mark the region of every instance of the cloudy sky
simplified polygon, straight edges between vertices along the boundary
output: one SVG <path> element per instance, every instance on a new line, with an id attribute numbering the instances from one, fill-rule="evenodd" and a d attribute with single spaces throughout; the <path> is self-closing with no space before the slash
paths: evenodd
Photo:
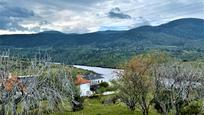
<path id="1" fill-rule="evenodd" d="M 28 33 L 33 33 L 52 30 L 55 30 L 67 33 L 84 33 L 97 31 L 112 30 L 125 30 L 137 27 L 144 25 L 158 25 L 173 20 L 183 18 L 200 18 L 204 19 L 204 0 L 0 0 L 0 34 Z"/>

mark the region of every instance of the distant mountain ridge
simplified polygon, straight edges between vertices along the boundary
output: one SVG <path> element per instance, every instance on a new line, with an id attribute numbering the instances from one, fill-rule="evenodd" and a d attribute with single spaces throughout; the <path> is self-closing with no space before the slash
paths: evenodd
<path id="1" fill-rule="evenodd" d="M 29 47 L 42 47 L 46 46 L 47 47 L 52 46 L 50 47 L 61 46 L 69 46 L 78 45 L 99 44 L 110 42 L 117 42 L 117 40 L 121 41 L 122 38 L 124 41 L 134 41 L 143 40 L 151 38 L 159 37 L 159 39 L 163 35 L 167 37 L 171 37 L 181 39 L 204 39 L 204 20 L 202 19 L 187 18 L 185 19 L 181 19 L 170 22 L 169 23 L 158 26 L 144 26 L 126 31 L 107 31 L 90 33 L 82 34 L 66 34 L 56 31 L 48 31 L 36 34 L 9 35 L 1 35 L 0 38 L 0 45 L 3 46 L 22 47 L 20 48 Z M 152 34 L 149 37 L 148 34 Z"/>
<path id="2" fill-rule="evenodd" d="M 122 31 L 101 31 L 92 33 L 78 34 L 67 34 L 56 31 L 50 31 L 34 34 L 7 35 L 0 35 L 0 48 L 20 48 L 26 51 L 25 55 L 32 55 L 30 50 L 39 48 L 44 49 L 50 49 L 50 54 L 58 61 L 66 56 L 65 62 L 69 63 L 78 64 L 84 64 L 95 63 L 92 65 L 98 65 L 102 66 L 106 63 L 117 62 L 116 58 L 121 60 L 131 56 L 136 53 L 141 52 L 148 50 L 155 49 L 161 49 L 166 51 L 175 53 L 177 56 L 183 55 L 182 50 L 187 50 L 196 49 L 204 52 L 204 19 L 186 18 L 172 21 L 168 23 L 157 26 L 144 26 L 128 30 Z M 103 64 L 101 60 L 106 59 Z M 200 57 L 201 53 L 198 53 Z M 179 55 L 176 53 L 180 52 Z"/>
<path id="3" fill-rule="evenodd" d="M 0 38 L 0 44 L 1 46 L 22 47 L 20 48 L 29 47 L 56 47 L 61 46 L 72 47 L 76 45 L 93 45 L 103 47 L 102 44 L 107 45 L 107 43 L 117 43 L 122 44 L 122 42 L 126 43 L 127 42 L 131 42 L 142 41 L 146 40 L 154 43 L 150 38 L 154 39 L 158 38 L 158 40 L 162 37 L 172 38 L 173 39 L 169 39 L 169 44 L 170 43 L 177 38 L 182 40 L 191 39 L 199 39 L 204 41 L 204 20 L 202 19 L 187 18 L 185 19 L 181 19 L 177 20 L 158 26 L 144 26 L 125 31 L 106 31 L 90 33 L 82 34 L 67 34 L 56 31 L 48 31 L 36 34 L 32 34 L 28 35 L 29 34 L 13 35 L 1 35 Z M 177 39 L 176 42 L 180 42 Z M 162 40 L 161 43 L 162 45 Z"/>

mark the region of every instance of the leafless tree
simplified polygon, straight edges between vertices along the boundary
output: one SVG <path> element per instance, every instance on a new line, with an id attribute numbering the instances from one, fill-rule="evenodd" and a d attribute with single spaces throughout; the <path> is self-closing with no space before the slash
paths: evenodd
<path id="1" fill-rule="evenodd" d="M 174 110 L 176 110 L 176 115 L 178 115 L 180 111 L 182 103 L 192 101 L 190 100 L 198 99 L 202 99 L 204 90 L 203 88 L 204 78 L 203 70 L 203 66 L 199 64 L 185 63 L 171 63 L 167 64 L 161 64 L 161 65 L 157 67 L 156 78 L 156 85 L 157 89 L 156 93 L 155 98 L 157 102 L 161 107 L 163 112 L 167 115 L 169 106 L 173 107 Z M 163 98 L 161 97 L 166 96 Z M 160 95 L 163 94 L 163 96 Z"/>
<path id="2" fill-rule="evenodd" d="M 124 73 L 118 73 L 119 78 L 115 83 L 115 85 L 119 91 L 119 94 L 118 95 L 122 102 L 123 102 L 127 105 L 130 110 L 134 111 L 136 107 L 136 105 L 138 102 L 138 90 L 136 86 L 134 85 L 135 83 L 134 84 L 135 79 L 136 79 L 134 75 L 128 75 L 128 77 L 123 77 L 124 75 Z M 128 74 L 127 72 L 126 74 Z M 130 80 L 131 79 L 133 80 Z"/>
<path id="3" fill-rule="evenodd" d="M 58 105 L 60 104 L 65 105 L 62 103 L 69 101 L 70 103 L 75 102 L 74 96 L 78 94 L 77 90 L 70 75 L 65 66 L 56 67 L 54 73 L 51 66 L 53 65 L 48 57 L 47 56 L 45 60 L 39 59 L 33 59 L 35 60 L 29 62 L 29 66 L 22 69 L 22 63 L 17 59 L 12 58 L 4 55 L 0 57 L 0 87 L 1 109 L 1 114 L 4 115 L 11 114 L 16 115 L 17 113 L 25 115 L 32 111 L 32 110 L 36 109 L 38 110 L 37 114 L 42 114 L 42 103 L 45 101 L 49 102 L 48 103 L 48 112 L 57 111 L 59 110 Z M 21 74 L 24 74 L 31 77 L 29 77 L 22 79 L 16 76 L 10 76 L 9 78 L 9 75 L 18 64 L 18 67 L 20 63 L 20 71 L 17 71 Z M 17 112 L 17 108 L 20 103 L 22 109 L 21 112 Z M 20 72 L 23 71 L 25 72 Z"/>

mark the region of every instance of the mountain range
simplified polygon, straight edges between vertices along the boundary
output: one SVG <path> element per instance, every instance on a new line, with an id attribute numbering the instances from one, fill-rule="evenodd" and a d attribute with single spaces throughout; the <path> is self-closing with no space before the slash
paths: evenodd
<path id="1" fill-rule="evenodd" d="M 112 30 L 105 31 L 101 31 L 92 33 L 78 34 L 67 34 L 56 31 L 48 31 L 35 34 L 5 35 L 0 35 L 0 49 L 4 49 L 6 48 L 10 49 L 14 52 L 19 52 L 19 48 L 25 56 L 31 56 L 32 58 L 33 53 L 40 49 L 49 53 L 54 60 L 60 62 L 63 58 L 63 62 L 70 64 L 82 64 L 98 66 L 115 66 L 118 61 L 122 61 L 135 54 L 154 49 L 158 49 L 167 51 L 175 55 L 180 52 L 180 57 L 185 58 L 185 56 L 183 57 L 184 50 L 190 52 L 199 52 L 199 57 L 204 50 L 204 19 L 187 18 L 172 21 L 168 23 L 157 26 L 144 26 L 128 30 L 120 31 L 110 31 Z M 105 60 L 104 62 L 100 60 Z"/>

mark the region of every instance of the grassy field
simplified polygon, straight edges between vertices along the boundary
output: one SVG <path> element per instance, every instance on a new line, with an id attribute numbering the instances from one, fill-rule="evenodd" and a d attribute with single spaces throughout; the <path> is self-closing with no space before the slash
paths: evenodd
<path id="1" fill-rule="evenodd" d="M 100 100 L 101 99 L 85 99 L 84 104 L 84 109 L 80 111 L 76 112 L 72 112 L 67 110 L 67 112 L 62 112 L 51 114 L 52 115 L 142 115 L 142 114 L 139 110 L 135 110 L 134 112 L 129 110 L 125 105 L 121 103 L 115 104 L 102 104 Z M 150 115 L 157 115 L 157 113 L 153 110 L 151 110 Z"/>

